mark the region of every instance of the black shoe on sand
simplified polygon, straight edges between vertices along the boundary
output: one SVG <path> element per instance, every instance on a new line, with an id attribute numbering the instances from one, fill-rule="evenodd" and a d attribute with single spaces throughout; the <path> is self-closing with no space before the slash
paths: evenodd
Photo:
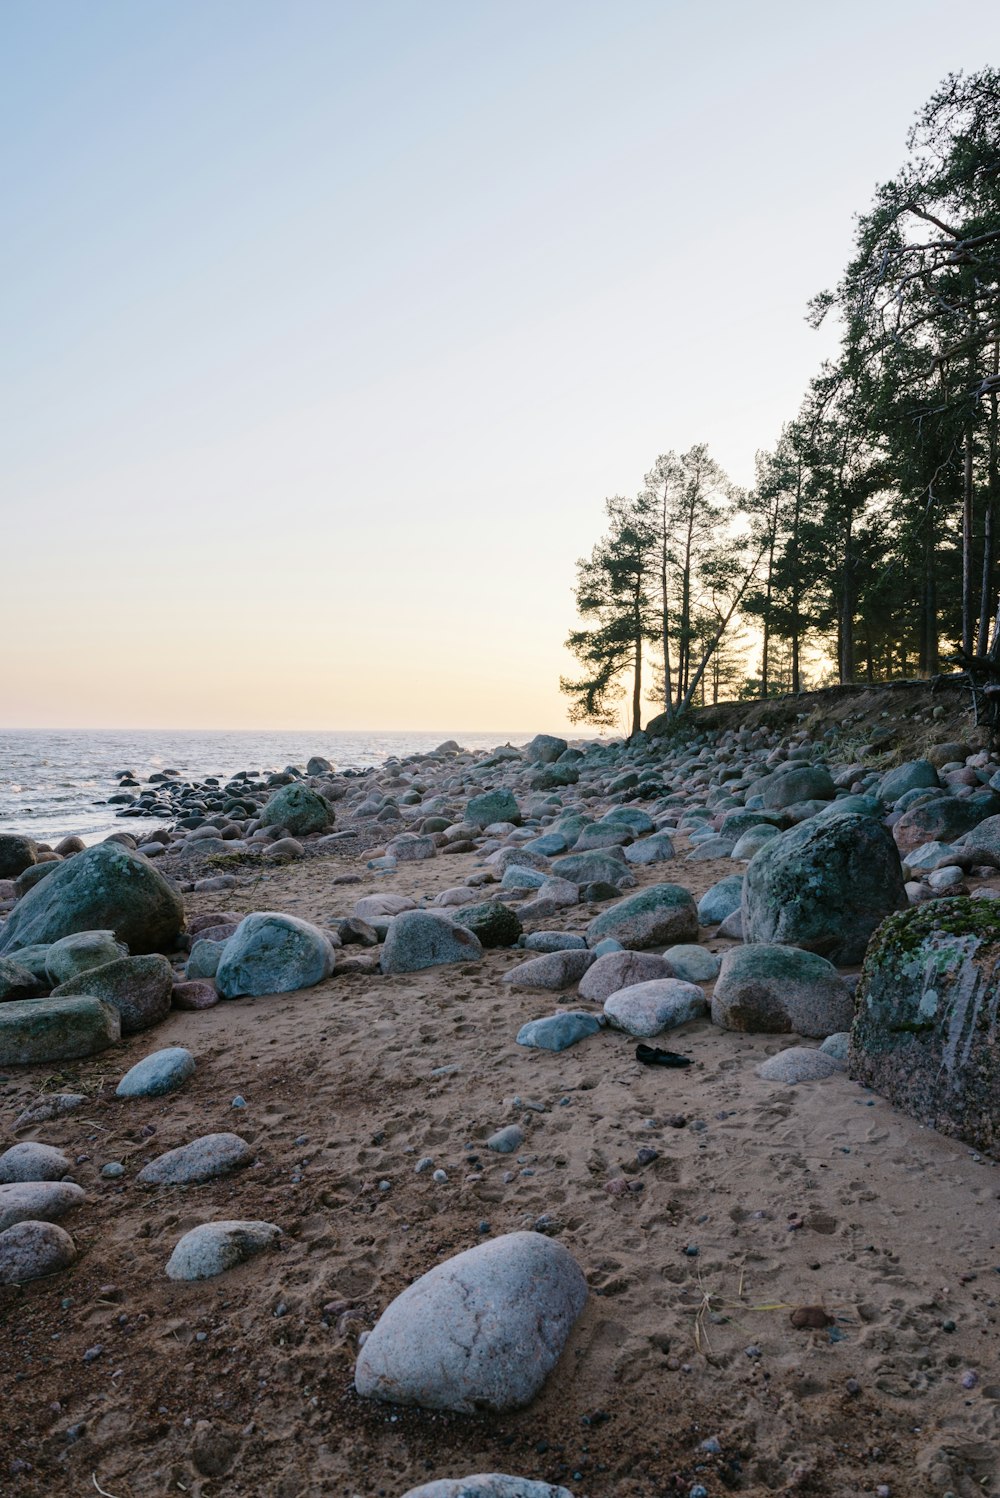
<path id="1" fill-rule="evenodd" d="M 635 1055 L 637 1060 L 646 1065 L 658 1065 L 677 1068 L 688 1067 L 691 1063 L 690 1058 L 677 1053 L 646 1045 L 640 1043 L 636 1048 Z"/>

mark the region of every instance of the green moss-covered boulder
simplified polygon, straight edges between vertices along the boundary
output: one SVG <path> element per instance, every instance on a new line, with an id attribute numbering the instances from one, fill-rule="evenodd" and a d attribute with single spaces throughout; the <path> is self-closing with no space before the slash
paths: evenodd
<path id="1" fill-rule="evenodd" d="M 108 930 L 135 955 L 171 948 L 184 923 L 184 907 L 180 894 L 146 858 L 118 843 L 104 842 L 51 867 L 54 871 L 20 899 L 0 933 L 0 953 L 14 954 L 23 947 L 54 942 L 72 932 Z"/>
<path id="2" fill-rule="evenodd" d="M 53 990 L 52 998 L 86 995 L 102 1000 L 116 1009 L 120 1017 L 122 1034 L 134 1034 L 149 1028 L 163 1020 L 170 1009 L 173 978 L 171 966 L 167 958 L 157 955 L 120 958 L 80 973 Z"/>
<path id="3" fill-rule="evenodd" d="M 625 948 L 635 950 L 698 939 L 698 915 L 694 900 L 688 890 L 676 884 L 663 883 L 646 887 L 598 915 L 587 927 L 586 936 L 590 948 L 606 937 L 617 939 Z"/>
<path id="4" fill-rule="evenodd" d="M 334 812 L 328 801 L 321 795 L 304 784 L 294 782 L 278 789 L 269 799 L 261 810 L 259 817 L 261 825 L 285 828 L 294 836 L 325 832 L 334 825 Z"/>
<path id="5" fill-rule="evenodd" d="M 744 879 L 742 902 L 744 940 L 751 943 L 786 944 L 815 952 L 844 967 L 861 961 L 871 934 L 884 918 L 907 904 L 899 854 L 891 836 L 878 820 L 851 813 L 821 821 L 802 823 L 768 841 L 749 862 Z"/>
<path id="6" fill-rule="evenodd" d="M 851 1075 L 887 1098 L 894 1106 L 994 1157 L 1000 1157 L 1000 910 L 994 902 L 980 899 L 956 898 L 934 901 L 892 916 L 880 927 L 870 945 L 860 979 L 849 1053 Z"/>
<path id="7" fill-rule="evenodd" d="M 0 1004 L 0 1065 L 33 1064 L 81 1058 L 97 1053 L 120 1039 L 120 1020 L 116 1010 L 98 998 L 82 997 L 35 999 Z"/>
<path id="8" fill-rule="evenodd" d="M 522 932 L 522 924 L 516 913 L 501 902 L 493 901 L 460 908 L 455 912 L 454 919 L 460 925 L 473 932 L 484 949 L 514 946 Z"/>

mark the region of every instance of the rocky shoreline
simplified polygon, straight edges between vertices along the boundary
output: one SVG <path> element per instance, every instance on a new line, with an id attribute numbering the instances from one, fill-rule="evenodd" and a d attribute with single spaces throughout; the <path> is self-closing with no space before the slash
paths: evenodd
<path id="1" fill-rule="evenodd" d="M 715 1134 L 754 1097 L 774 1124 L 797 1104 L 836 1118 L 825 1162 L 799 1161 L 802 1141 L 786 1136 L 761 1174 L 755 1121 L 732 1137 L 765 1199 L 767 1180 L 852 1170 L 846 1118 L 871 1103 L 899 1141 L 918 1137 L 937 1162 L 990 1171 L 1000 1146 L 996 995 L 1000 931 L 1000 758 L 973 742 L 928 740 L 920 757 L 887 766 L 844 735 L 755 727 L 576 747 L 550 735 L 476 754 L 452 742 L 363 773 L 339 774 L 327 760 L 193 783 L 166 771 L 144 787 L 123 770 L 122 831 L 87 849 L 75 838 L 51 848 L 0 834 L 0 1049 L 13 1145 L 0 1155 L 0 1283 L 14 1340 L 6 1358 L 18 1411 L 11 1491 L 33 1493 L 96 1460 L 121 1493 L 140 1424 L 128 1399 L 112 1400 L 131 1432 L 119 1449 L 101 1430 L 92 1383 L 77 1392 L 86 1432 L 73 1440 L 62 1399 L 38 1452 L 17 1358 L 60 1308 L 67 1323 L 98 1251 L 88 1224 L 120 1210 L 123 1254 L 145 1220 L 143 1270 L 172 1316 L 190 1295 L 242 1297 L 246 1345 L 287 1313 L 255 1302 L 286 1263 L 293 1287 L 326 1255 L 344 1285 L 362 1257 L 361 1292 L 296 1304 L 312 1335 L 332 1333 L 344 1385 L 283 1406 L 279 1422 L 313 1451 L 312 1474 L 290 1457 L 291 1494 L 334 1490 L 501 1498 L 670 1492 L 844 1491 L 767 1408 L 768 1355 L 751 1335 L 719 1352 L 755 1309 L 743 1300 L 747 1265 L 782 1257 L 742 1252 L 737 1291 L 691 1297 L 725 1238 L 775 1222 L 776 1204 L 745 1208 L 710 1230 L 687 1183 L 703 1149 L 720 1173 L 710 1197 L 739 1190 L 716 1157 Z M 880 1315 L 812 1293 L 804 1265 L 780 1294 L 781 1340 L 826 1391 L 830 1349 L 854 1341 L 867 1374 L 840 1380 L 812 1434 L 840 1440 L 870 1489 L 904 1493 L 913 1461 L 923 1461 L 929 1491 L 963 1493 L 1000 1399 L 995 1351 L 953 1376 L 953 1345 L 916 1357 L 941 1427 L 969 1424 L 965 1444 L 905 1431 L 909 1395 L 884 1365 L 888 1343 L 858 1331 Z M 267 1491 L 281 1492 L 281 1468 L 252 1424 L 164 1406 L 170 1416 L 141 1461 L 147 1491 L 175 1471 L 185 1491 L 259 1492 L 249 1462 L 268 1462 Z M 622 1270 L 602 1269 L 600 1212 L 648 1214 L 645 1255 L 667 1233 L 656 1297 L 670 1334 L 628 1320 L 617 1339 L 634 1353 L 624 1364 L 596 1307 Z M 323 1076 L 349 1137 L 352 1165 L 321 1160 L 305 1132 L 290 1139 L 262 1103 L 268 1064 L 256 1037 L 262 1032 L 290 1074 Z M 682 1427 L 654 1446 L 643 1436 L 631 1456 L 591 1432 L 635 1421 L 645 1398 L 628 1368 L 688 1381 L 691 1407 L 720 1411 L 706 1438 Z M 552 1413 L 580 1371 L 611 1408 L 585 1411 L 583 1450 L 539 1436 L 534 1452 L 515 1432 Z M 902 1408 L 890 1444 L 855 1450 L 845 1433 L 868 1387 Z M 909 1358 L 915 1317 L 920 1348 L 952 1337 L 915 1277 L 894 1331 Z M 309 1208 L 253 1185 L 278 1135 L 300 1160 L 278 1172 L 290 1190 L 309 1189 Z M 945 1195 L 930 1203 L 927 1230 L 961 1256 L 961 1233 Z M 825 1236 L 837 1213 L 793 1203 L 784 1233 Z M 743 1368 L 753 1374 L 760 1402 L 756 1438 L 736 1418 Z M 539 1175 L 573 1209 L 519 1211 Z M 712 1067 L 720 1107 L 711 1126 L 688 1111 Z M 446 1022 L 464 1061 L 421 1066 Z M 438 1250 L 399 1277 L 420 1223 Z M 396 1087 L 419 1092 L 421 1125 L 392 1105 Z M 145 1329 L 122 1310 L 121 1335 L 154 1354 Z M 849 1279 L 858 1233 L 851 1227 L 836 1266 Z M 606 1145 L 623 1126 L 641 1142 L 623 1156 Z M 856 1214 L 865 1191 L 846 1175 L 838 1188 Z M 682 1358 L 670 1350 L 694 1316 L 694 1341 Z M 308 1129 L 309 1097 L 283 1105 Z M 571 1127 L 573 1149 L 561 1160 L 557 1122 Z M 689 1102 L 650 1110 L 649 1090 Z M 481 1420 L 516 1421 L 510 1442 Z M 367 1220 L 379 1222 L 376 1253 L 366 1252 Z M 491 1074 L 522 1085 L 505 1098 Z M 636 1231 L 616 1222 L 633 1258 Z M 481 1454 L 495 1475 L 470 1477 Z M 692 1158 L 672 1161 L 682 1137 Z"/>

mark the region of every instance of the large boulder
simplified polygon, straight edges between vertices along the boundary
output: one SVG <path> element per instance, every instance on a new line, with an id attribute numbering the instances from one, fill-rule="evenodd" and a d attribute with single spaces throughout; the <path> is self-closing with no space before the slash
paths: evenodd
<path id="1" fill-rule="evenodd" d="M 625 861 L 624 856 L 617 847 L 579 853 L 573 853 L 555 860 L 552 866 L 553 874 L 559 878 L 580 886 L 595 884 L 607 884 L 620 890 L 635 887 L 637 880 Z"/>
<path id="2" fill-rule="evenodd" d="M 387 1308 L 366 1340 L 357 1362 L 354 1381 L 359 1394 L 393 1403 L 470 1413 L 486 1410 L 501 1412 L 522 1408 L 532 1400 L 555 1365 L 588 1296 L 583 1272 L 565 1247 L 538 1232 L 517 1232 L 498 1237 L 441 1262 L 402 1292 Z"/>
<path id="3" fill-rule="evenodd" d="M 457 909 L 454 917 L 457 923 L 474 934 L 484 949 L 513 946 L 522 934 L 522 924 L 516 912 L 499 901 L 490 901 Z"/>
<path id="4" fill-rule="evenodd" d="M 473 932 L 437 912 L 422 910 L 403 911 L 391 920 L 381 952 L 380 967 L 384 974 L 412 972 L 435 966 L 461 962 L 480 961 L 484 948 Z"/>
<path id="5" fill-rule="evenodd" d="M 764 807 L 771 810 L 779 810 L 801 802 L 815 800 L 832 800 L 837 792 L 829 771 L 824 766 L 802 766 L 779 772 L 767 778 L 760 790 Z"/>
<path id="6" fill-rule="evenodd" d="M 280 787 L 267 801 L 259 814 L 259 820 L 262 826 L 283 827 L 296 837 L 312 833 L 326 832 L 334 823 L 334 810 L 324 797 L 306 785 L 297 782 Z"/>
<path id="7" fill-rule="evenodd" d="M 494 823 L 505 822 L 519 825 L 522 819 L 516 799 L 508 789 L 493 789 L 472 797 L 467 804 L 464 820 L 475 827 L 484 828 Z"/>
<path id="8" fill-rule="evenodd" d="M 998 1041 L 998 997 L 1000 993 L 1000 910 L 994 902 L 960 897 L 929 902 L 891 917 L 880 928 L 871 942 L 861 975 L 849 1052 L 851 1075 L 921 1121 L 995 1157 L 1000 1157 L 1000 1045 Z"/>
<path id="9" fill-rule="evenodd" d="M 0 833 L 0 879 L 15 879 L 27 869 L 37 863 L 37 845 L 33 839 L 10 833 Z"/>
<path id="10" fill-rule="evenodd" d="M 18 949 L 35 944 L 53 943 L 70 933 L 107 929 L 135 955 L 171 948 L 184 923 L 184 906 L 180 895 L 146 858 L 118 843 L 104 842 L 53 866 L 53 872 L 24 895 L 0 931 L 0 952 L 15 953 Z"/>
<path id="11" fill-rule="evenodd" d="M 940 784 L 934 765 L 925 759 L 907 762 L 887 772 L 883 777 L 879 787 L 879 797 L 887 803 L 894 803 L 909 791 L 936 787 Z"/>
<path id="12" fill-rule="evenodd" d="M 550 764 L 557 760 L 566 750 L 568 746 L 566 739 L 546 734 L 538 734 L 525 746 L 523 751 L 525 759 L 530 763 Z"/>
<path id="13" fill-rule="evenodd" d="M 830 962 L 813 952 L 782 945 L 746 945 L 725 952 L 713 993 L 711 1013 L 713 1022 L 724 1029 L 763 1033 L 794 1032 L 804 1036 L 823 1038 L 850 1026 L 855 1006 L 850 991 Z"/>
<path id="14" fill-rule="evenodd" d="M 139 957 L 125 957 L 85 971 L 54 989 L 51 998 L 56 999 L 85 995 L 104 1001 L 116 1009 L 120 1017 L 122 1035 L 138 1033 L 162 1021 L 170 1010 L 173 980 L 173 974 L 169 960 L 156 954 Z"/>
<path id="15" fill-rule="evenodd" d="M 0 1004 L 0 1065 L 41 1063 L 77 1059 L 102 1051 L 120 1039 L 121 1025 L 118 1010 L 96 997 L 33 999 Z"/>
<path id="16" fill-rule="evenodd" d="M 648 1038 L 707 1014 L 707 1004 L 702 989 L 694 984 L 670 978 L 644 982 L 624 988 L 609 996 L 604 1004 L 604 1013 L 612 1027 L 639 1038 Z"/>
<path id="17" fill-rule="evenodd" d="M 780 943 L 812 950 L 843 966 L 861 962 L 871 933 L 886 916 L 907 904 L 899 854 L 891 836 L 879 822 L 860 814 L 845 814 L 819 822 L 804 822 L 768 842 L 748 864 L 744 880 L 742 908 L 744 940 L 750 943 Z"/>
<path id="18" fill-rule="evenodd" d="M 990 816 L 994 808 L 975 797 L 961 798 L 950 796 L 941 796 L 908 806 L 893 826 L 893 836 L 900 851 L 904 854 L 931 841 L 951 842 L 971 831 Z"/>
<path id="19" fill-rule="evenodd" d="M 666 958 L 654 953 L 623 950 L 605 953 L 597 958 L 581 979 L 578 990 L 580 997 L 591 1001 L 602 1002 L 620 989 L 658 979 L 675 977 L 674 970 Z"/>
<path id="20" fill-rule="evenodd" d="M 336 954 L 328 936 L 316 926 L 297 917 L 278 912 L 256 912 L 244 918 L 225 945 L 214 976 L 218 992 L 225 998 L 292 992 L 315 985 L 332 975 Z"/>
<path id="21" fill-rule="evenodd" d="M 691 893 L 680 885 L 664 883 L 648 886 L 604 911 L 588 924 L 586 933 L 589 946 L 594 946 L 605 937 L 612 937 L 631 949 L 644 949 L 698 937 L 698 913 Z"/>
<path id="22" fill-rule="evenodd" d="M 80 974 L 128 955 L 127 948 L 115 939 L 114 933 L 110 931 L 88 931 L 73 933 L 53 943 L 46 953 L 46 972 L 51 985 L 66 983 Z"/>
<path id="23" fill-rule="evenodd" d="M 595 960 L 593 952 L 587 950 L 572 949 L 551 952 L 524 962 L 504 974 L 501 981 L 513 988 L 558 991 L 575 985 Z"/>

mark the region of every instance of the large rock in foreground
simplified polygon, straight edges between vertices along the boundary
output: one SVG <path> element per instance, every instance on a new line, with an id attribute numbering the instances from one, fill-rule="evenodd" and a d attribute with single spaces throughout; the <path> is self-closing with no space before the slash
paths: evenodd
<path id="1" fill-rule="evenodd" d="M 698 938 L 698 913 L 692 896 L 684 887 L 674 884 L 664 883 L 646 887 L 603 912 L 590 922 L 586 931 L 588 945 L 593 946 L 606 937 L 613 938 L 629 949 L 643 949 Z"/>
<path id="2" fill-rule="evenodd" d="M 745 874 L 742 903 L 743 933 L 745 942 L 787 944 L 819 953 L 841 967 L 861 962 L 871 934 L 885 917 L 907 904 L 899 854 L 892 838 L 882 825 L 870 817 L 849 813 L 826 820 L 804 822 L 770 840 L 751 860 Z"/>
<path id="3" fill-rule="evenodd" d="M 135 955 L 171 948 L 184 923 L 184 906 L 180 895 L 148 860 L 120 844 L 105 842 L 67 859 L 23 896 L 0 931 L 0 952 L 13 953 L 24 947 L 54 942 L 74 932 L 108 930 Z"/>
<path id="4" fill-rule="evenodd" d="M 121 1028 L 118 1011 L 100 999 L 87 996 L 58 999 L 36 999 L 0 1004 L 0 1065 L 41 1063 L 82 1058 L 103 1050 L 120 1040 Z"/>
<path id="5" fill-rule="evenodd" d="M 873 939 L 861 975 L 849 1054 L 851 1076 L 888 1098 L 894 1106 L 996 1158 L 1000 1156 L 1000 912 L 993 901 L 954 898 L 926 903 L 888 919 Z"/>
<path id="6" fill-rule="evenodd" d="M 586 1304 L 587 1288 L 582 1271 L 565 1247 L 539 1233 L 518 1232 L 499 1237 L 457 1255 L 432 1268 L 391 1303 L 365 1342 L 356 1365 L 355 1382 L 359 1394 L 394 1403 L 469 1413 L 484 1410 L 503 1412 L 524 1407 L 536 1395 L 561 1354 L 570 1330 Z"/>
<path id="7" fill-rule="evenodd" d="M 332 975 L 335 961 L 335 951 L 328 937 L 316 926 L 299 918 L 279 912 L 257 912 L 244 918 L 226 943 L 214 975 L 218 993 L 227 998 L 291 992 L 315 985 Z"/>

